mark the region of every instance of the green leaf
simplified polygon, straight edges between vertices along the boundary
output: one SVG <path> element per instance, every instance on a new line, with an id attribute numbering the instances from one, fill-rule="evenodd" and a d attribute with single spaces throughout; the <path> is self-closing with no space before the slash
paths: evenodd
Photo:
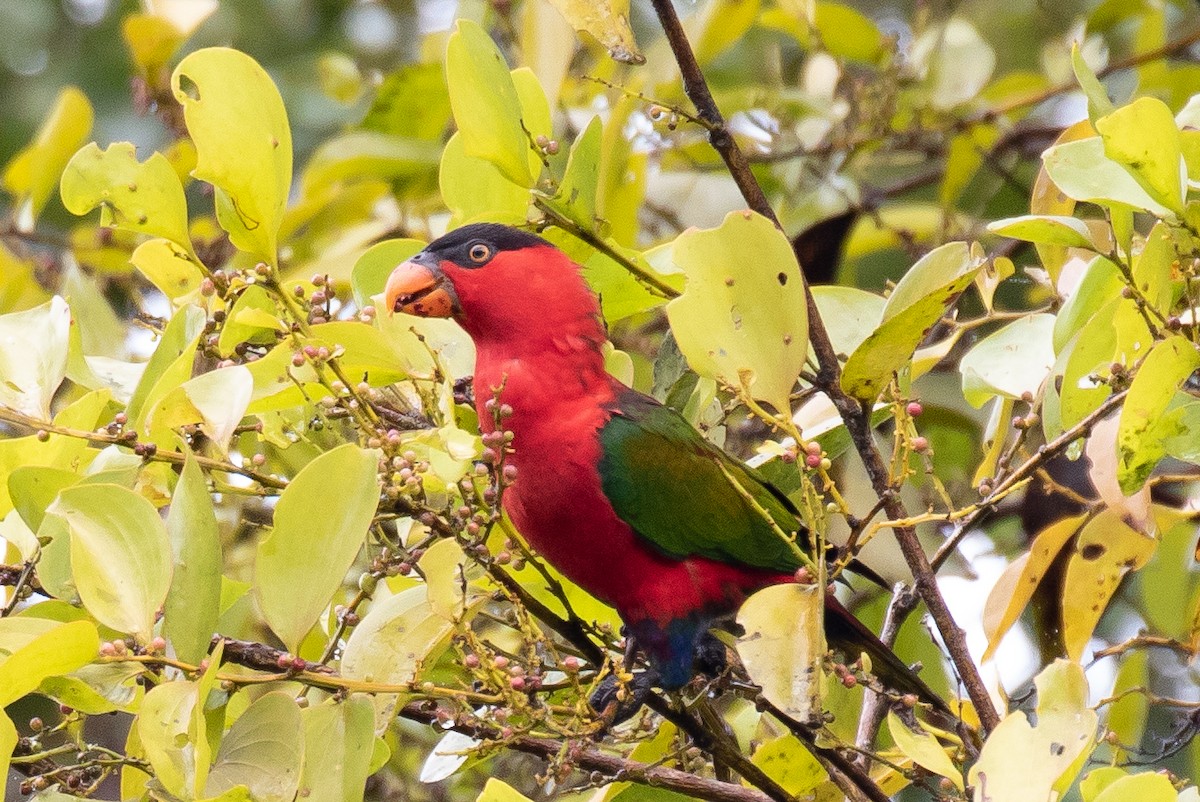
<path id="1" fill-rule="evenodd" d="M 167 791 L 177 797 L 188 799 L 195 798 L 204 781 L 203 776 L 208 764 L 200 765 L 195 749 L 204 739 L 204 733 L 195 731 L 193 712 L 198 703 L 197 684 L 193 682 L 176 681 L 160 683 L 146 694 L 135 723 L 142 749 L 153 768 L 155 777 Z"/>
<path id="2" fill-rule="evenodd" d="M 211 638 L 216 629 L 220 599 L 222 559 L 218 526 L 212 499 L 203 475 L 194 458 L 189 453 L 172 496 L 166 525 L 171 547 L 173 566 L 172 582 L 164 606 L 163 631 L 179 659 L 196 664 L 207 654 Z"/>
<path id="3" fill-rule="evenodd" d="M 1173 414 L 1166 414 L 1168 406 L 1185 380 L 1200 367 L 1200 352 L 1193 343 L 1179 335 L 1173 335 L 1154 345 L 1137 371 L 1121 410 L 1117 442 L 1119 453 L 1118 478 L 1122 492 L 1129 496 L 1142 487 L 1157 464 L 1166 454 L 1166 441 L 1172 436 L 1182 433 L 1180 422 L 1183 410 L 1175 410 Z"/>
<path id="4" fill-rule="evenodd" d="M 89 715 L 99 715 L 119 710 L 135 714 L 140 707 L 139 702 L 144 692 L 137 679 L 146 672 L 142 664 L 131 662 L 110 663 L 86 665 L 68 675 L 47 677 L 41 683 L 37 691 L 73 709 Z"/>
<path id="5" fill-rule="evenodd" d="M 736 622 L 746 630 L 737 640 L 737 650 L 751 679 L 761 687 L 763 696 L 791 717 L 802 722 L 820 714 L 825 682 L 822 664 L 826 650 L 823 624 L 824 586 L 787 583 L 768 587 L 753 594 L 741 607 Z"/>
<path id="6" fill-rule="evenodd" d="M 1050 314 L 1034 314 L 1017 319 L 978 342 L 960 361 L 959 369 L 962 374 L 963 398 L 977 408 L 996 396 L 1020 400 L 1027 393 L 1036 396 L 1042 383 L 1049 374 L 1055 362 L 1052 333 L 1056 318 Z"/>
<path id="7" fill-rule="evenodd" d="M 1177 793 L 1170 779 L 1166 775 L 1155 772 L 1144 772 L 1117 779 L 1102 790 L 1092 802 L 1127 802 L 1132 799 L 1141 802 L 1176 802 Z"/>
<path id="8" fill-rule="evenodd" d="M 184 248 L 168 239 L 158 238 L 140 244 L 130 257 L 130 262 L 157 288 L 177 305 L 181 305 L 188 300 L 195 300 L 204 276 Z"/>
<path id="9" fill-rule="evenodd" d="M 65 521 L 70 531 L 70 560 L 75 585 L 86 609 L 100 622 L 118 631 L 134 634 L 142 644 L 153 638 L 155 616 L 168 593 L 172 573 L 170 545 L 164 524 L 152 504 L 143 496 L 122 486 L 109 484 L 82 484 L 64 489 L 46 512 Z"/>
<path id="10" fill-rule="evenodd" d="M 1104 140 L 1097 136 L 1054 145 L 1043 154 L 1043 165 L 1051 181 L 1063 194 L 1077 201 L 1085 201 L 1108 205 L 1119 204 L 1143 210 L 1160 217 L 1172 216 L 1172 211 L 1158 199 L 1150 195 L 1127 169 L 1107 156 Z"/>
<path id="11" fill-rule="evenodd" d="M 227 450 L 235 429 L 242 419 L 254 392 L 254 377 L 245 365 L 234 365 L 204 373 L 171 390 L 154 408 L 150 417 L 151 433 L 157 443 L 166 439 L 164 432 L 177 430 L 186 425 L 199 424 L 205 435 L 222 451 Z"/>
<path id="12" fill-rule="evenodd" d="M 1152 198 L 1177 215 L 1182 215 L 1186 188 L 1186 166 L 1183 161 L 1179 130 L 1167 105 L 1157 98 L 1143 97 L 1095 121 L 1095 126 L 1102 140 L 1105 155 L 1123 167 Z"/>
<path id="13" fill-rule="evenodd" d="M 436 142 L 374 131 L 357 130 L 335 136 L 323 141 L 308 159 L 301 177 L 301 195 L 309 196 L 342 182 L 361 180 L 403 180 L 430 173 L 437 167 L 442 146 Z"/>
<path id="14" fill-rule="evenodd" d="M 413 587 L 374 603 L 350 636 L 342 656 L 341 671 L 344 676 L 376 683 L 399 685 L 413 681 L 422 667 L 433 662 L 443 651 L 454 629 L 454 622 L 436 612 L 428 601 L 426 586 Z M 375 708 L 375 732 L 382 733 L 391 723 L 400 694 L 377 694 L 372 697 Z"/>
<path id="15" fill-rule="evenodd" d="M 581 132 L 572 146 L 563 178 L 556 196 L 548 201 L 553 207 L 587 231 L 594 231 L 597 226 L 597 195 L 599 184 L 600 151 L 603 129 L 599 116 L 592 118 L 587 127 Z"/>
<path id="16" fill-rule="evenodd" d="M 429 605 L 434 612 L 450 621 L 460 620 L 481 592 L 468 586 L 464 596 L 465 572 L 469 562 L 461 546 L 454 540 L 443 538 L 428 548 L 418 564 L 425 579 Z"/>
<path id="17" fill-rule="evenodd" d="M 1061 352 L 1074 335 L 1104 306 L 1120 296 L 1124 283 L 1119 270 L 1114 263 L 1103 257 L 1095 257 L 1088 264 L 1078 284 L 1057 314 L 1054 328 L 1053 343 L 1056 352 Z"/>
<path id="18" fill-rule="evenodd" d="M 512 225 L 519 225 L 525 222 L 530 199 L 530 190 L 523 184 L 513 183 L 493 162 L 467 154 L 465 136 L 460 132 L 452 136 L 443 150 L 439 173 L 439 182 L 443 201 L 452 214 L 451 227 L 455 228 L 473 222 L 500 222 Z"/>
<path id="19" fill-rule="evenodd" d="M 803 279 L 789 240 L 768 220 L 755 212 L 729 212 L 719 228 L 687 231 L 676 238 L 672 258 L 688 277 L 684 294 L 667 304 L 667 315 L 680 350 L 697 374 L 718 380 L 736 388 L 745 385 L 752 396 L 772 404 L 780 414 L 790 414 L 790 394 L 807 357 L 808 321 Z"/>
<path id="20" fill-rule="evenodd" d="M 528 154 L 530 143 L 521 125 L 522 111 L 515 86 L 504 58 L 489 35 L 474 21 L 460 19 L 448 40 L 445 67 L 454 118 L 463 142 L 463 151 L 467 156 L 482 159 L 494 165 L 507 179 L 522 187 L 530 187 L 535 179 L 529 169 Z"/>
<path id="21" fill-rule="evenodd" d="M 1129 776 L 1125 770 L 1114 766 L 1103 766 L 1089 772 L 1081 781 L 1079 787 L 1081 799 L 1085 802 L 1094 802 L 1095 798 L 1106 788 L 1117 780 Z"/>
<path id="22" fill-rule="evenodd" d="M 66 374 L 71 314 L 68 305 L 61 297 L 55 296 L 48 302 L 29 310 L 0 315 L 0 404 L 43 420 L 50 419 L 50 402 Z"/>
<path id="23" fill-rule="evenodd" d="M 933 773 L 950 780 L 960 792 L 964 789 L 962 775 L 942 746 L 934 736 L 927 732 L 914 732 L 907 727 L 893 711 L 889 709 L 887 717 L 889 731 L 899 750 L 916 764 Z"/>
<path id="24" fill-rule="evenodd" d="M 240 343 L 247 342 L 258 345 L 274 345 L 276 341 L 276 332 L 287 332 L 287 326 L 278 318 L 279 310 L 269 293 L 262 287 L 256 284 L 245 288 L 228 311 L 227 318 L 218 341 L 218 350 L 222 356 L 228 357 Z"/>
<path id="25" fill-rule="evenodd" d="M 385 335 L 380 328 L 359 322 L 334 321 L 311 327 L 312 337 L 304 345 L 326 346 L 332 354 L 340 356 L 340 364 L 347 375 L 359 377 L 373 386 L 384 386 L 408 378 L 411 365 L 429 365 L 428 352 L 418 342 L 398 341 Z M 292 361 L 296 346 L 289 340 L 278 345 L 264 357 L 247 365 L 254 383 L 248 414 L 290 409 L 311 402 L 328 394 L 310 364 L 294 368 Z M 377 318 L 380 327 L 387 326 L 387 315 Z"/>
<path id="26" fill-rule="evenodd" d="M 19 742 L 19 735 L 13 722 L 6 714 L 0 711 L 0 768 L 1 776 L 8 778 L 11 758 Z"/>
<path id="27" fill-rule="evenodd" d="M 812 293 L 825 325 L 835 352 L 844 358 L 854 351 L 880 323 L 887 300 L 879 295 L 856 288 L 831 285 L 812 286 Z"/>
<path id="28" fill-rule="evenodd" d="M 1098 717 L 1088 704 L 1088 684 L 1081 666 L 1059 659 L 1044 669 L 1034 680 L 1038 692 L 1037 725 L 1032 726 L 1023 711 L 1008 714 L 986 740 L 977 763 L 971 768 L 968 778 L 970 784 L 980 789 L 985 782 L 990 802 L 1025 802 L 1031 799 L 1047 799 L 1065 793 L 1095 747 Z"/>
<path id="29" fill-rule="evenodd" d="M 187 128 L 197 150 L 197 165 L 192 175 L 217 187 L 217 216 L 235 246 L 271 264 L 276 264 L 277 235 L 291 185 L 292 165 L 292 140 L 286 112 L 279 94 L 269 75 L 249 55 L 227 48 L 206 48 L 187 55 L 172 74 L 172 89 L 177 100 L 183 105 Z"/>
<path id="30" fill-rule="evenodd" d="M 101 225 L 166 239 L 178 246 L 198 265 L 199 260 L 193 251 L 188 229 L 188 212 L 182 184 L 165 155 L 155 152 L 144 162 L 139 162 L 132 142 L 111 143 L 103 152 L 94 142 L 80 149 L 67 165 L 61 179 L 61 193 L 64 206 L 74 214 L 82 216 L 99 207 L 101 211 Z"/>
<path id="31" fill-rule="evenodd" d="M 30 231 L 58 183 L 59 178 L 72 155 L 84 144 L 91 130 L 94 116 L 92 107 L 86 96 L 75 86 L 67 86 L 61 90 L 32 142 L 14 156 L 5 168 L 0 181 L 5 189 L 14 196 L 18 227 Z"/>
<path id="32" fill-rule="evenodd" d="M 11 652 L 0 665 L 0 707 L 6 707 L 37 688 L 45 678 L 68 674 L 91 662 L 98 656 L 99 638 L 95 625 L 88 621 L 78 621 L 62 624 L 43 622 L 30 626 L 30 620 L 4 619 L 0 624 L 0 650 Z"/>
<path id="33" fill-rule="evenodd" d="M 315 66 L 319 83 L 323 92 L 329 97 L 345 105 L 352 105 L 361 97 L 365 90 L 365 83 L 363 75 L 354 59 L 344 53 L 334 52 L 326 52 L 317 59 Z"/>
<path id="34" fill-rule="evenodd" d="M 356 306 L 362 307 L 372 304 L 372 295 L 383 294 L 388 276 L 397 266 L 424 248 L 426 243 L 415 239 L 389 239 L 374 244 L 358 258 L 351 272 L 351 284 Z M 385 312 L 391 310 L 379 310 Z"/>
<path id="35" fill-rule="evenodd" d="M 127 406 L 126 412 L 132 428 L 145 436 L 145 421 L 150 412 L 165 395 L 191 377 L 195 350 L 204 327 L 207 315 L 198 306 L 188 305 L 177 311 L 168 324 L 159 341 Z"/>
<path id="36" fill-rule="evenodd" d="M 533 802 L 528 798 L 504 782 L 490 776 L 475 802 Z"/>
<path id="37" fill-rule="evenodd" d="M 1100 118 L 1111 113 L 1114 108 L 1106 90 L 1084 58 L 1078 41 L 1074 41 L 1071 48 L 1071 62 L 1073 71 L 1088 100 L 1088 118 L 1094 123 Z"/>
<path id="38" fill-rule="evenodd" d="M 265 621 L 291 651 L 297 651 L 305 635 L 331 601 L 363 544 L 379 501 L 378 452 L 347 443 L 315 458 L 296 475 L 280 497 L 275 510 L 273 531 L 258 544 L 254 586 Z M 320 548 L 313 548 L 313 522 L 321 522 Z"/>
<path id="39" fill-rule="evenodd" d="M 1133 280 L 1139 291 L 1149 305 L 1165 317 L 1169 316 L 1175 299 L 1177 285 L 1175 279 L 1180 257 L 1170 227 L 1160 220 L 1146 236 L 1142 249 L 1133 259 L 1132 270 Z"/>
<path id="40" fill-rule="evenodd" d="M 883 51 L 884 39 L 879 29 L 871 18 L 849 5 L 832 2 L 816 2 L 815 26 L 820 34 L 823 46 L 832 55 L 849 60 L 871 63 L 876 62 Z"/>
<path id="41" fill-rule="evenodd" d="M 298 790 L 304 755 L 304 740 L 298 736 L 303 726 L 300 711 L 291 695 L 280 690 L 262 695 L 245 710 L 225 735 L 209 775 L 205 793 L 211 795 L 226 793 L 239 786 L 245 786 L 255 802 L 292 802 Z"/>
<path id="42" fill-rule="evenodd" d="M 1077 218 L 1066 216 L 1036 215 L 1027 215 L 1003 219 L 989 223 L 987 228 L 994 233 L 1015 239 L 1041 244 L 1097 250 L 1086 224 Z"/>
<path id="43" fill-rule="evenodd" d="M 848 393 L 865 403 L 873 403 L 895 372 L 900 371 L 912 357 L 917 347 L 962 291 L 972 283 L 986 261 L 980 248 L 963 242 L 952 242 L 935 249 L 918 261 L 903 277 L 889 296 L 881 323 L 847 360 L 842 377 L 842 385 Z"/>
<path id="44" fill-rule="evenodd" d="M 375 742 L 373 709 L 370 699 L 364 695 L 356 694 L 341 702 L 331 700 L 300 711 L 304 729 L 305 758 L 299 788 L 299 798 L 345 802 L 362 802 Z"/>

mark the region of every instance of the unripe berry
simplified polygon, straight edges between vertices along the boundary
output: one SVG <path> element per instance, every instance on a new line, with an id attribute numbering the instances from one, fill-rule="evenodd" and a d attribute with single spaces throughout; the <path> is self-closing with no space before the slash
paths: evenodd
<path id="1" fill-rule="evenodd" d="M 918 453 L 923 453 L 929 450 L 929 442 L 927 438 L 923 436 L 919 436 L 912 439 L 911 444 L 912 449 Z"/>
<path id="2" fill-rule="evenodd" d="M 923 407 L 921 403 L 916 401 L 910 401 L 906 408 L 907 414 L 912 417 L 917 417 L 921 415 L 923 411 Z"/>

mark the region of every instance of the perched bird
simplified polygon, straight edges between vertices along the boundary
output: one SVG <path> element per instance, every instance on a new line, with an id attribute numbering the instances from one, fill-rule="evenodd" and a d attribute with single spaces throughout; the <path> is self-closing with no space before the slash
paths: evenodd
<path id="1" fill-rule="evenodd" d="M 503 506 L 518 530 L 534 548 L 569 579 L 616 609 L 666 689 L 680 688 L 694 676 L 694 660 L 712 623 L 734 612 L 747 595 L 768 585 L 792 581 L 801 561 L 763 517 L 762 510 L 802 544 L 808 537 L 791 502 L 750 468 L 709 442 L 675 411 L 607 374 L 602 349 L 607 339 L 597 299 L 581 277 L 580 268 L 561 251 L 532 233 L 496 224 L 472 224 L 450 232 L 395 269 L 385 285 L 387 309 L 427 317 L 454 317 L 473 339 L 477 352 L 473 393 L 483 432 L 495 431 L 494 417 L 487 405 L 496 391 L 512 411 L 503 426 L 514 434 L 507 463 L 517 467 L 517 481 L 503 494 Z M 853 659 L 866 651 L 877 674 L 896 690 L 915 693 L 946 712 L 946 704 L 831 595 L 827 598 L 825 627 L 829 644 Z"/>

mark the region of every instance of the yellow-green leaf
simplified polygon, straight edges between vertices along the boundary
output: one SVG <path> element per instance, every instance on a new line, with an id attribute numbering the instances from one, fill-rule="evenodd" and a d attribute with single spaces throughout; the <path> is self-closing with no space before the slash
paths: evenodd
<path id="1" fill-rule="evenodd" d="M 1106 508 L 1089 521 L 1078 534 L 1074 551 L 1068 560 L 1062 594 L 1063 629 L 1062 634 L 1067 656 L 1073 660 L 1080 660 L 1096 626 L 1121 580 L 1129 571 L 1138 569 L 1149 561 L 1158 545 L 1156 540 L 1141 533 L 1124 522 L 1118 512 Z"/>
<path id="2" fill-rule="evenodd" d="M 1177 802 L 1177 792 L 1169 777 L 1164 774 L 1156 772 L 1144 772 L 1117 779 L 1106 787 L 1091 802 L 1129 802 L 1134 799 L 1138 802 Z"/>
<path id="3" fill-rule="evenodd" d="M 987 401 L 998 396 L 1011 399 L 1021 399 L 1025 394 L 1036 395 L 1042 383 L 1051 371 L 1055 361 L 1052 339 L 1052 333 L 1056 318 L 1050 314 L 1034 314 L 1017 319 L 978 342 L 962 359 L 959 366 L 962 376 L 963 398 L 977 409 Z"/>
<path id="4" fill-rule="evenodd" d="M 446 57 L 446 74 L 455 121 L 463 141 L 463 152 L 468 156 L 485 160 L 496 166 L 507 179 L 523 187 L 530 187 L 535 177 L 530 173 L 527 153 L 531 144 L 521 125 L 521 105 L 507 64 L 490 36 L 477 24 L 468 20 L 458 20 L 455 31 L 449 38 Z"/>
<path id="5" fill-rule="evenodd" d="M 343 701 L 330 700 L 301 711 L 304 729 L 305 756 L 298 797 L 314 800 L 335 800 L 339 802 L 362 802 L 375 741 L 373 711 L 369 697 L 356 693 Z"/>
<path id="6" fill-rule="evenodd" d="M 401 684 L 413 681 L 422 667 L 433 662 L 443 651 L 455 626 L 453 621 L 437 613 L 429 602 L 426 586 L 413 587 L 374 603 L 350 636 L 343 654 L 341 669 L 344 676 L 376 683 Z M 375 732 L 382 733 L 392 721 L 399 694 L 377 694 L 372 697 L 375 708 Z M 485 601 L 487 597 L 482 597 L 466 612 L 473 615 Z"/>
<path id="7" fill-rule="evenodd" d="M 254 377 L 244 365 L 234 365 L 208 372 L 189 380 L 167 393 L 151 413 L 151 433 L 162 438 L 158 433 L 167 430 L 177 430 L 186 425 L 198 424 L 206 435 L 222 451 L 227 450 L 235 429 L 241 421 L 254 391 Z"/>
<path id="8" fill-rule="evenodd" d="M 203 274 L 190 257 L 187 250 L 169 239 L 159 238 L 142 243 L 128 259 L 151 283 L 176 304 L 181 304 L 194 297 L 203 279 Z"/>
<path id="9" fill-rule="evenodd" d="M 1166 440 L 1185 431 L 1181 423 L 1183 408 L 1178 408 L 1168 413 L 1167 409 L 1180 386 L 1200 365 L 1200 352 L 1192 342 L 1179 335 L 1173 335 L 1155 344 L 1138 369 L 1121 410 L 1117 442 L 1119 454 L 1118 478 L 1122 492 L 1129 496 L 1141 488 L 1157 464 L 1166 454 Z"/>
<path id="10" fill-rule="evenodd" d="M 763 696 L 790 716 L 802 722 L 820 714 L 825 680 L 822 665 L 826 650 L 823 623 L 825 590 L 823 586 L 786 583 L 768 587 L 752 595 L 739 609 L 737 621 L 746 631 L 738 638 L 737 650 L 752 680 L 761 686 Z"/>
<path id="11" fill-rule="evenodd" d="M 196 664 L 207 654 L 211 638 L 216 629 L 220 599 L 222 559 L 218 527 L 212 499 L 203 475 L 194 458 L 189 453 L 172 496 L 166 526 L 170 541 L 174 568 L 171 586 L 164 606 L 163 631 L 179 658 Z"/>
<path id="12" fill-rule="evenodd" d="M 273 531 L 258 544 L 254 586 L 265 621 L 290 650 L 295 651 L 345 579 L 346 574 L 363 544 L 380 498 L 377 473 L 378 452 L 347 443 L 317 457 L 295 476 L 281 496 L 275 510 Z M 320 547 L 315 549 L 313 523 L 320 520 Z"/>
<path id="13" fill-rule="evenodd" d="M 988 645 L 981 659 L 986 662 L 995 651 L 1003 637 L 1022 614 L 1040 583 L 1062 550 L 1079 529 L 1085 519 L 1085 515 L 1076 515 L 1056 521 L 1037 534 L 1028 552 L 1017 559 L 1007 567 L 988 596 L 983 613 L 983 627 L 988 639 Z"/>
<path id="14" fill-rule="evenodd" d="M 142 495 L 119 485 L 107 484 L 82 484 L 64 489 L 46 512 L 66 521 L 70 531 L 70 552 L 72 576 L 85 608 L 100 622 L 118 631 L 134 634 L 142 644 L 152 639 L 156 613 L 166 597 L 172 574 L 170 545 L 164 524 L 152 504 Z"/>
<path id="15" fill-rule="evenodd" d="M 0 652 L 13 650 L 0 664 L 0 707 L 7 706 L 36 689 L 45 678 L 69 674 L 94 660 L 98 656 L 99 638 L 95 625 L 84 620 L 61 624 L 47 622 L 31 630 L 22 622 L 7 619 L 0 627 Z"/>
<path id="16" fill-rule="evenodd" d="M 393 270 L 403 262 L 423 249 L 426 243 L 415 239 L 389 239 L 374 244 L 358 258 L 351 272 L 351 283 L 356 305 L 362 307 L 372 304 L 372 296 L 383 293 L 387 279 Z"/>
<path id="17" fill-rule="evenodd" d="M 1186 187 L 1186 166 L 1183 161 L 1179 130 L 1168 106 L 1157 98 L 1141 97 L 1095 121 L 1095 126 L 1102 140 L 1105 155 L 1123 167 L 1152 198 L 1176 214 L 1182 214 Z"/>
<path id="18" fill-rule="evenodd" d="M 1086 223 L 1076 217 L 1047 215 L 1027 215 L 994 221 L 988 224 L 988 229 L 994 233 L 1011 238 L 1040 244 L 1096 250 Z"/>
<path id="19" fill-rule="evenodd" d="M 842 386 L 850 394 L 864 403 L 873 403 L 894 373 L 902 369 L 910 359 L 930 328 L 940 320 L 945 311 L 972 282 L 986 262 L 979 245 L 971 246 L 963 242 L 952 242 L 935 249 L 914 264 L 893 290 L 884 309 L 882 322 L 850 356 L 843 371 Z"/>
<path id="20" fill-rule="evenodd" d="M 290 187 L 292 172 L 292 139 L 285 109 L 278 91 L 268 74 L 249 55 L 227 48 L 206 48 L 190 54 L 177 66 L 171 78 L 175 98 L 183 105 L 186 123 L 197 150 L 197 163 L 193 175 L 217 188 L 216 206 L 218 218 L 236 246 L 273 265 L 276 261 L 277 237 Z"/>
<path id="21" fill-rule="evenodd" d="M 291 802 L 296 798 L 304 757 L 304 740 L 300 735 L 303 725 L 299 709 L 293 696 L 280 690 L 262 695 L 246 709 L 224 736 L 209 775 L 205 795 L 217 795 L 229 792 L 239 786 L 245 786 L 254 802 Z"/>
<path id="22" fill-rule="evenodd" d="M 773 405 L 780 414 L 790 414 L 790 394 L 806 358 L 808 342 L 808 320 L 802 275 L 789 241 L 769 220 L 751 211 L 729 213 L 719 228 L 687 231 L 676 239 L 672 258 L 688 277 L 684 294 L 667 304 L 667 314 L 679 347 L 695 372 L 735 387 L 746 385 L 750 394 Z"/>
<path id="23" fill-rule="evenodd" d="M 229 311 L 218 342 L 218 349 L 222 356 L 229 356 L 240 343 L 247 342 L 258 345 L 273 345 L 276 341 L 276 332 L 285 332 L 289 328 L 278 318 L 278 310 L 274 301 L 264 288 L 256 284 L 246 287 L 239 295 Z"/>
<path id="24" fill-rule="evenodd" d="M 55 295 L 50 301 L 32 309 L 0 316 L 0 404 L 42 420 L 50 419 L 50 402 L 66 374 L 71 318 L 67 302 Z"/>
<path id="25" fill-rule="evenodd" d="M 506 783 L 492 776 L 487 781 L 475 802 L 533 802 L 529 798 L 520 793 Z"/>
<path id="26" fill-rule="evenodd" d="M 198 772 L 202 773 L 203 769 L 197 765 L 191 745 L 203 738 L 205 734 L 195 732 L 193 725 L 193 711 L 197 704 L 197 683 L 177 681 L 163 683 L 151 689 L 146 695 L 135 723 L 142 749 L 154 770 L 154 776 L 171 794 L 183 798 L 193 798 L 196 789 Z"/>
<path id="27" fill-rule="evenodd" d="M 968 779 L 976 789 L 976 799 L 984 788 L 989 802 L 1025 802 L 1032 799 L 1050 799 L 1065 793 L 1093 750 L 1096 742 L 1097 715 L 1088 705 L 1088 685 L 1082 667 L 1064 660 L 1056 660 L 1034 679 L 1038 694 L 1036 726 L 1032 725 L 1024 712 L 1018 711 L 1008 714 L 986 740 L 977 763 L 971 768 Z"/>
<path id="28" fill-rule="evenodd" d="M 889 731 L 899 750 L 916 764 L 933 773 L 950 780 L 960 792 L 964 789 L 962 774 L 951 759 L 944 748 L 933 735 L 927 732 L 914 732 L 907 727 L 893 711 L 889 710 L 887 716 Z"/>
<path id="29" fill-rule="evenodd" d="M 170 163 L 161 153 L 154 153 L 144 162 L 139 163 L 133 143 L 113 143 L 103 151 L 94 142 L 79 150 L 67 165 L 61 179 L 61 193 L 64 206 L 75 215 L 86 215 L 98 206 L 101 210 L 101 225 L 167 239 L 186 251 L 197 262 L 188 232 L 188 214 L 183 188 Z"/>
<path id="30" fill-rule="evenodd" d="M 828 774 L 817 760 L 794 735 L 787 734 L 767 741 L 754 751 L 752 762 L 763 770 L 791 795 L 798 797 L 809 793 L 819 785 L 828 780 Z"/>
<path id="31" fill-rule="evenodd" d="M 86 96 L 76 87 L 68 86 L 61 90 L 52 108 L 44 120 L 33 141 L 13 157 L 6 167 L 0 180 L 7 191 L 16 197 L 17 221 L 19 227 L 25 230 L 31 229 L 57 185 L 63 170 L 72 156 L 85 142 L 91 130 L 93 119 L 93 109 Z"/>
<path id="32" fill-rule="evenodd" d="M 552 4 L 577 31 L 588 33 L 606 48 L 613 59 L 630 64 L 643 64 L 645 59 L 638 50 L 629 22 L 629 0 L 549 0 Z"/>
<path id="33" fill-rule="evenodd" d="M 443 150 L 439 171 L 439 182 L 443 201 L 452 214 L 451 227 L 455 228 L 473 222 L 496 222 L 517 225 L 525 223 L 531 193 L 526 185 L 514 183 L 491 161 L 467 154 L 466 141 L 461 131 L 451 137 Z"/>

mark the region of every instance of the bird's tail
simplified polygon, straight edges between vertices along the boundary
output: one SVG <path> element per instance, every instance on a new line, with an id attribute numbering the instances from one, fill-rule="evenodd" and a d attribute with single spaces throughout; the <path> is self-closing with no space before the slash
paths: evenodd
<path id="1" fill-rule="evenodd" d="M 947 716 L 954 716 L 946 701 L 933 691 L 910 667 L 905 664 L 867 627 L 854 616 L 832 595 L 827 595 L 825 606 L 825 628 L 827 641 L 830 648 L 843 653 L 848 660 L 853 660 L 861 653 L 866 653 L 870 659 L 873 673 L 885 686 L 902 693 L 913 693 L 924 702 Z"/>

